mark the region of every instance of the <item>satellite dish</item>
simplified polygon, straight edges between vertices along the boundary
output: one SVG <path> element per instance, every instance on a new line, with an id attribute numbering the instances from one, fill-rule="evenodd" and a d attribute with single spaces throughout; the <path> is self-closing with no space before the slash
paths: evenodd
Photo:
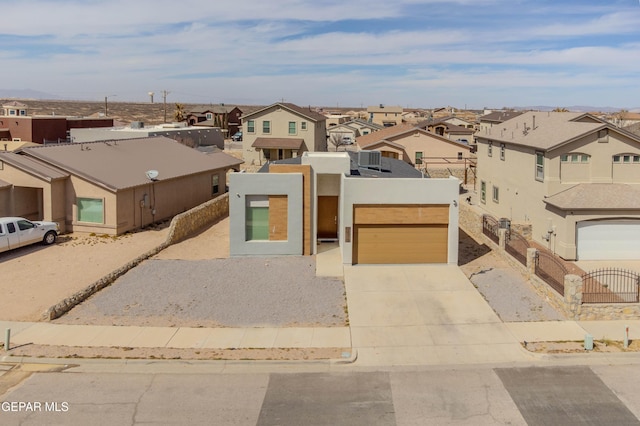
<path id="1" fill-rule="evenodd" d="M 157 180 L 159 173 L 157 170 L 150 170 L 145 173 L 147 178 L 150 180 L 154 181 Z"/>

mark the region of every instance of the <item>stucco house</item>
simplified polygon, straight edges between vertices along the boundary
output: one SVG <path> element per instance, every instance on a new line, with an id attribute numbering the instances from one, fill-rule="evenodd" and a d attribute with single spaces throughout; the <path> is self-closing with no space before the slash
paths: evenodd
<path id="1" fill-rule="evenodd" d="M 429 120 L 418 123 L 416 127 L 426 130 L 430 132 L 454 141 L 462 142 L 466 144 L 472 144 L 475 131 L 473 128 L 469 128 L 465 126 L 460 126 L 449 122 L 445 120 L 437 120 L 433 121 Z"/>
<path id="2" fill-rule="evenodd" d="M 478 120 L 479 124 L 479 131 L 484 134 L 494 127 L 499 128 L 499 125 L 504 122 L 523 114 L 523 111 L 504 111 L 492 111 L 480 116 Z"/>
<path id="3" fill-rule="evenodd" d="M 167 219 L 226 192 L 226 175 L 229 170 L 238 169 L 241 161 L 224 153 L 204 154 L 165 137 L 148 138 L 28 147 L 16 152 L 0 152 L 0 179 L 5 183 L 0 185 L 0 216 L 23 216 L 33 220 L 47 220 L 59 222 L 62 231 L 87 232 L 115 235 Z"/>
<path id="4" fill-rule="evenodd" d="M 329 153 L 307 152 L 300 157 L 268 164 L 268 173 L 231 173 L 230 178 L 230 252 L 232 256 L 261 255 L 316 255 L 318 241 L 335 241 L 339 244 L 343 264 L 367 264 L 440 263 L 457 264 L 458 252 L 458 180 L 454 178 L 444 179 L 430 179 L 401 161 L 382 157 L 377 153 Z"/>
<path id="5" fill-rule="evenodd" d="M 227 138 L 233 135 L 241 129 L 241 122 L 242 110 L 236 106 L 232 106 L 221 104 L 217 105 L 206 105 L 194 107 L 187 115 L 187 122 L 189 126 L 197 126 L 220 127 Z"/>
<path id="6" fill-rule="evenodd" d="M 401 124 L 402 122 L 404 109 L 400 106 L 388 106 L 381 104 L 380 105 L 367 107 L 368 121 L 375 124 L 385 127 L 388 127 Z"/>
<path id="7" fill-rule="evenodd" d="M 261 165 L 265 162 L 300 156 L 304 152 L 327 151 L 326 117 L 318 112 L 289 103 L 281 102 L 259 109 L 242 116 L 243 136 L 243 157 L 246 164 L 251 165 Z"/>
<path id="8" fill-rule="evenodd" d="M 589 114 L 566 112 L 527 112 L 504 122 L 498 127 L 489 128 L 476 134 L 479 190 L 479 205 L 494 217 L 511 219 L 512 223 L 531 224 L 533 240 L 548 247 L 560 256 L 568 260 L 637 259 L 640 252 L 640 137 Z"/>
<path id="9" fill-rule="evenodd" d="M 383 129 L 383 127 L 372 123 L 369 123 L 359 119 L 355 119 L 338 125 L 330 127 L 327 130 L 329 141 L 330 143 L 333 137 L 339 140 L 344 137 L 349 137 L 353 142 L 358 137 Z"/>
<path id="10" fill-rule="evenodd" d="M 401 125 L 387 128 L 356 139 L 357 144 L 359 149 L 380 151 L 382 156 L 401 160 L 410 164 L 434 177 L 445 177 L 453 175 L 467 184 L 473 175 L 471 168 L 475 167 L 475 157 L 472 153 L 469 145 L 451 140 L 447 138 L 408 124 Z"/>

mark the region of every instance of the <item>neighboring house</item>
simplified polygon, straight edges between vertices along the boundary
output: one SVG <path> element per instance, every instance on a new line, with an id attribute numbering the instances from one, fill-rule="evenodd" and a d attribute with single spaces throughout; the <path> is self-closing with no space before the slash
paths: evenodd
<path id="1" fill-rule="evenodd" d="M 531 224 L 533 240 L 548 247 L 563 258 L 571 260 L 620 259 L 637 259 L 640 252 L 640 137 L 588 114 L 565 112 L 528 112 L 500 124 L 500 132 L 495 128 L 476 134 L 480 206 L 496 218 L 507 218 L 513 222 Z"/>
<path id="2" fill-rule="evenodd" d="M 615 125 L 619 127 L 625 128 L 634 125 L 638 125 L 640 122 L 640 113 L 634 112 L 622 111 L 612 115 L 610 121 Z"/>
<path id="3" fill-rule="evenodd" d="M 306 152 L 301 157 L 268 164 L 268 173 L 231 173 L 230 178 L 230 252 L 232 256 L 253 255 L 317 255 L 317 242 L 322 241 L 338 241 L 343 264 L 393 263 L 440 263 L 457 264 L 458 250 L 458 200 L 459 182 L 456 178 L 436 179 L 423 178 L 421 173 L 398 160 L 383 158 L 377 153 L 318 153 Z"/>
<path id="4" fill-rule="evenodd" d="M 242 116 L 243 128 L 243 155 L 246 165 L 261 165 L 265 162 L 300 156 L 304 152 L 327 151 L 326 116 L 307 108 L 303 108 L 290 103 L 276 103 Z"/>
<path id="5" fill-rule="evenodd" d="M 70 130 L 76 128 L 103 127 L 109 127 L 113 126 L 113 119 L 103 118 L 94 118 L 90 117 L 86 118 L 55 116 L 28 116 L 28 109 L 27 105 L 14 101 L 2 105 L 0 120 L 0 141 L 31 142 L 40 144 L 68 142 Z"/>
<path id="6" fill-rule="evenodd" d="M 525 112 L 519 111 L 492 111 L 478 118 L 479 124 L 479 132 L 483 134 L 487 134 L 487 132 L 498 132 L 501 130 L 499 126 L 503 122 L 521 115 Z M 497 127 L 494 129 L 492 128 Z"/>
<path id="7" fill-rule="evenodd" d="M 325 115 L 326 119 L 326 125 L 327 129 L 330 129 L 331 127 L 339 125 L 348 121 L 351 120 L 351 117 L 345 114 L 333 113 L 324 112 L 323 115 Z"/>
<path id="8" fill-rule="evenodd" d="M 475 129 L 475 124 L 467 120 L 460 117 L 454 116 L 447 116 L 449 117 L 444 117 L 437 120 L 440 122 L 445 122 L 456 126 L 463 127 L 469 129 Z"/>
<path id="9" fill-rule="evenodd" d="M 472 169 L 475 164 L 475 158 L 471 153 L 471 149 L 469 145 L 454 141 L 408 124 L 390 127 L 356 139 L 357 144 L 359 149 L 380 151 L 383 157 L 398 159 L 406 162 L 427 173 L 433 177 L 443 177 L 454 175 L 467 184 L 473 175 Z"/>
<path id="10" fill-rule="evenodd" d="M 362 120 L 357 119 L 331 127 L 327 129 L 328 136 L 330 143 L 333 137 L 341 138 L 347 136 L 351 138 L 351 140 L 355 141 L 357 137 L 363 136 L 384 128 L 383 127 L 372 123 L 368 123 Z"/>
<path id="11" fill-rule="evenodd" d="M 243 112 L 238 107 L 221 104 L 219 105 L 206 105 L 193 108 L 187 115 L 187 123 L 191 126 L 199 126 L 218 127 L 222 129 L 225 137 L 229 137 L 233 135 L 241 129 L 241 117 Z"/>
<path id="12" fill-rule="evenodd" d="M 238 169 L 241 161 L 224 153 L 204 154 L 164 137 L 70 144 L 48 145 L 26 148 L 17 153 L 0 152 L 0 180 L 10 185 L 0 185 L 1 215 L 26 217 L 33 220 L 46 220 L 59 222 L 62 231 L 85 232 L 116 235 L 170 218 L 226 192 L 226 174 L 231 169 Z"/>
<path id="13" fill-rule="evenodd" d="M 386 106 L 382 104 L 378 106 L 369 106 L 367 109 L 368 121 L 381 126 L 386 127 L 397 125 L 402 123 L 402 115 L 404 111 L 401 106 Z"/>
<path id="14" fill-rule="evenodd" d="M 79 143 L 109 140 L 115 140 L 132 139 L 159 136 L 164 136 L 171 139 L 193 148 L 215 146 L 220 149 L 224 149 L 224 136 L 220 128 L 215 127 L 187 126 L 186 123 L 168 123 L 146 127 L 143 122 L 133 122 L 129 126 L 123 127 L 96 128 L 84 129 L 72 129 L 70 132 L 71 141 Z"/>
<path id="15" fill-rule="evenodd" d="M 473 136 L 475 132 L 473 128 L 469 128 L 465 126 L 461 126 L 453 124 L 445 120 L 438 120 L 434 121 L 423 121 L 415 126 L 454 141 L 460 141 L 467 144 L 473 144 Z"/>

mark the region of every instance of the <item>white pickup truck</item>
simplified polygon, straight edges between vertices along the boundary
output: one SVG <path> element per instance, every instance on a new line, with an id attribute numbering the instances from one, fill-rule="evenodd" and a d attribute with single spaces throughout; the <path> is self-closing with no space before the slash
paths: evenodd
<path id="1" fill-rule="evenodd" d="M 56 240 L 59 230 L 59 223 L 42 221 L 32 221 L 19 217 L 2 217 L 0 220 L 0 252 L 2 252 L 38 242 L 42 242 L 47 245 L 53 244 Z"/>

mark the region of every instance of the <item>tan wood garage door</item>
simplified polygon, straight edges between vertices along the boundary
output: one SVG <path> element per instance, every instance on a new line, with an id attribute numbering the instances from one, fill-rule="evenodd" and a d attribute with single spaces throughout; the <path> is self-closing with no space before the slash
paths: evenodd
<path id="1" fill-rule="evenodd" d="M 354 206 L 354 225 L 353 264 L 375 264 L 446 263 L 448 259 L 448 206 L 405 205 L 401 206 Z"/>

